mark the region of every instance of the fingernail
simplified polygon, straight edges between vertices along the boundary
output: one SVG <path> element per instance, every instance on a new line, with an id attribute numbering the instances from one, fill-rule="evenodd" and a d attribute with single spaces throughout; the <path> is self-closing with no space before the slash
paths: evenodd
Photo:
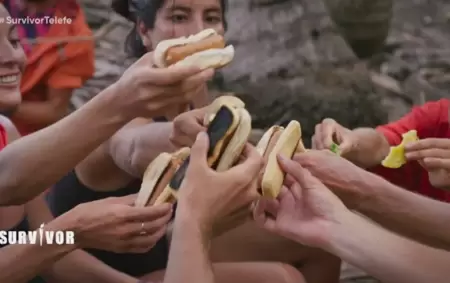
<path id="1" fill-rule="evenodd" d="M 277 154 L 278 159 L 283 162 L 286 162 L 288 159 L 284 156 L 280 154 Z"/>

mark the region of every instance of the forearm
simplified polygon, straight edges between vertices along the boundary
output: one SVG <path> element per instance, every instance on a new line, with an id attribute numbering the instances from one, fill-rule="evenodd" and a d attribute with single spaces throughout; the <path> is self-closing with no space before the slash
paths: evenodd
<path id="1" fill-rule="evenodd" d="M 214 278 L 211 261 L 209 257 L 209 241 L 210 243 L 209 233 L 204 232 L 199 225 L 192 220 L 182 206 L 178 206 L 177 215 L 175 221 L 168 264 L 164 280 L 164 283 L 193 282 L 214 283 Z"/>
<path id="2" fill-rule="evenodd" d="M 8 205 L 24 203 L 38 195 L 58 180 L 97 147 L 106 140 L 116 131 L 129 121 L 129 117 L 124 116 L 109 96 L 113 90 L 108 88 L 74 113 L 54 124 L 31 135 L 26 136 L 16 141 L 1 151 L 0 156 L 0 201 L 0 205 Z"/>
<path id="3" fill-rule="evenodd" d="M 376 226 L 359 216 L 349 212 L 348 217 L 330 231 L 331 239 L 326 250 L 338 256 L 344 260 L 360 268 L 381 281 L 387 283 L 414 283 L 447 282 L 450 275 L 450 270 L 447 268 L 450 263 L 450 253 L 445 251 L 426 246 L 401 237 L 387 231 L 380 227 Z"/>
<path id="4" fill-rule="evenodd" d="M 81 250 L 76 250 L 67 255 L 54 264 L 45 274 L 55 282 L 76 283 L 80 282 L 89 283 L 137 283 L 138 280 L 124 273 L 118 271 L 110 267 L 89 254 Z"/>
<path id="5" fill-rule="evenodd" d="M 380 177 L 374 175 L 370 181 L 372 188 L 368 191 L 368 195 L 358 208 L 360 212 L 389 229 L 398 233 L 416 240 L 439 248 L 450 249 L 450 230 L 448 227 L 448 222 L 450 218 L 450 206 L 446 203 L 433 200 L 408 191 L 392 184 Z"/>
<path id="6" fill-rule="evenodd" d="M 55 108 L 51 102 L 47 101 L 23 101 L 14 113 L 13 118 L 34 126 L 42 128 L 52 124 L 63 118 L 68 112 L 68 110 L 63 111 L 59 111 Z"/>
<path id="7" fill-rule="evenodd" d="M 380 164 L 382 160 L 386 157 L 389 152 L 390 146 L 383 134 L 371 128 L 359 128 L 352 131 L 352 137 L 356 142 L 355 148 L 350 152 L 343 156 L 347 159 L 361 167 L 366 168 L 372 167 Z"/>
<path id="8" fill-rule="evenodd" d="M 35 233 L 37 234 L 36 244 L 20 245 L 10 245 L 0 249 L 0 282 L 5 283 L 16 283 L 27 282 L 42 272 L 62 257 L 76 249 L 76 245 L 59 245 L 55 244 L 51 245 L 46 245 L 44 240 L 42 246 L 39 245 L 39 233 Z M 49 223 L 45 226 L 45 231 L 69 231 L 73 229 L 72 227 L 68 226 L 68 223 L 60 220 L 56 220 Z"/>

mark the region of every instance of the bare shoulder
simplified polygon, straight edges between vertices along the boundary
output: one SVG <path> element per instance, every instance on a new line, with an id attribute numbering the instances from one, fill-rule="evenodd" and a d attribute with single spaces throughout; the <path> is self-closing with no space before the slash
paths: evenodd
<path id="1" fill-rule="evenodd" d="M 10 143 L 20 138 L 20 134 L 16 127 L 8 117 L 1 115 L 0 116 L 0 123 L 5 129 L 7 133 L 8 139 L 8 143 Z"/>

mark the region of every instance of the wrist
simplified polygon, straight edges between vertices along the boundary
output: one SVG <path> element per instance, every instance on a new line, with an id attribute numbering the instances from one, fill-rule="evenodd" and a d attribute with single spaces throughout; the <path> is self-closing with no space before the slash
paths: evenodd
<path id="1" fill-rule="evenodd" d="M 117 95 L 127 95 L 123 93 L 119 93 L 117 83 L 113 83 L 113 84 L 109 86 L 92 99 L 92 106 L 97 108 L 97 111 L 102 114 L 105 118 L 114 122 L 115 123 L 123 124 L 124 125 L 129 122 L 137 116 L 135 112 L 129 110 L 127 106 L 123 104 L 123 99 L 118 99 Z"/>
<path id="2" fill-rule="evenodd" d="M 81 224 L 84 221 L 81 221 L 79 215 L 78 210 L 79 212 L 79 205 L 71 210 L 60 216 L 54 219 L 51 223 L 59 229 L 66 231 L 73 231 L 74 235 L 75 249 L 81 249 L 88 248 L 83 240 L 83 228 Z"/>
<path id="3" fill-rule="evenodd" d="M 195 207 L 182 201 L 178 201 L 176 216 L 174 222 L 174 231 L 178 227 L 183 227 L 184 230 L 186 226 L 187 227 L 191 227 L 193 230 L 197 230 L 201 234 L 202 238 L 206 239 L 211 237 L 212 229 L 212 224 L 207 217 L 202 217 L 198 211 Z"/>
<path id="4" fill-rule="evenodd" d="M 44 226 L 43 229 L 45 231 L 61 231 L 66 235 L 66 239 L 67 243 L 63 245 L 66 251 L 68 252 L 73 251 L 80 248 L 80 246 L 78 242 L 77 241 L 77 230 L 75 225 L 73 221 L 71 221 L 64 216 L 66 215 L 62 215 L 62 216 L 56 218 Z M 70 233 L 72 238 L 73 236 L 73 242 L 70 242 L 69 237 L 68 239 Z"/>
<path id="5" fill-rule="evenodd" d="M 343 241 L 353 233 L 354 226 L 358 221 L 359 216 L 349 210 L 343 212 L 338 220 L 333 222 L 329 225 L 327 233 L 326 232 L 327 237 L 325 237 L 323 245 L 321 248 L 331 253 L 335 254 L 339 252 L 343 245 Z"/>

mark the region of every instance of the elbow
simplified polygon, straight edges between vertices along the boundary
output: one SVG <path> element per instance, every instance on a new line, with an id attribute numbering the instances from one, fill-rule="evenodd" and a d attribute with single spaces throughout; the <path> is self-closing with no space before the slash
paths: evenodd
<path id="1" fill-rule="evenodd" d="M 16 185 L 12 184 L 8 184 L 2 183 L 0 190 L 0 207 L 5 206 L 11 206 L 22 205 L 28 202 L 33 198 L 31 197 L 20 193 L 20 190 L 21 186 Z"/>

